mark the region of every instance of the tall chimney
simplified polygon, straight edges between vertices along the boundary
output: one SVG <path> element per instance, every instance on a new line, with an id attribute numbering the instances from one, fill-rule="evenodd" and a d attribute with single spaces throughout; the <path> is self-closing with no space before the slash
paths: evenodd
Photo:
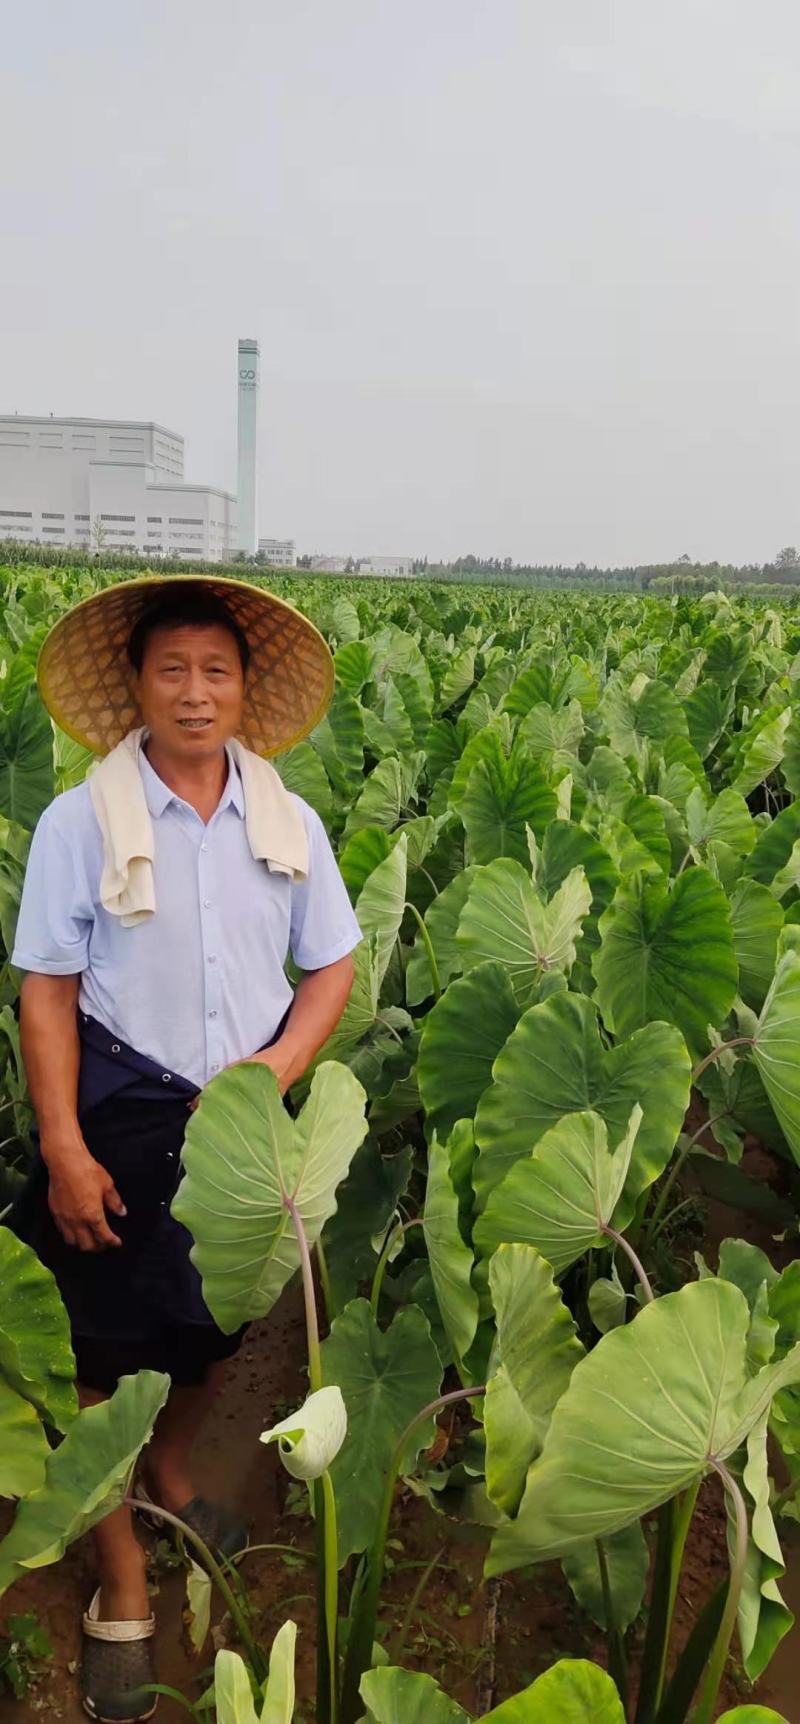
<path id="1" fill-rule="evenodd" d="M 238 547 L 248 555 L 254 555 L 257 549 L 257 433 L 259 378 L 259 347 L 257 339 L 243 338 L 238 341 Z"/>

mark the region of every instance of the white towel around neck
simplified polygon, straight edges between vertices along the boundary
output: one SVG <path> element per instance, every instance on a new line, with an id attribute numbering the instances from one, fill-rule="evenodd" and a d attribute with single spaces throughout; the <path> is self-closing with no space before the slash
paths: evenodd
<path id="1" fill-rule="evenodd" d="M 100 891 L 101 904 L 110 914 L 120 917 L 121 926 L 132 927 L 156 913 L 153 826 L 139 767 L 139 755 L 146 732 L 141 727 L 128 734 L 94 769 L 88 780 L 93 807 L 103 838 L 104 863 Z M 264 861 L 269 870 L 301 880 L 308 876 L 308 840 L 302 813 L 285 788 L 274 766 L 234 740 L 227 745 L 241 776 L 245 803 L 245 827 L 253 858 Z"/>

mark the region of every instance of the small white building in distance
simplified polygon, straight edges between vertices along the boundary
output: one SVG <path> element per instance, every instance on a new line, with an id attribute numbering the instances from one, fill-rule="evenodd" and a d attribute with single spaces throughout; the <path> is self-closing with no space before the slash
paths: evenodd
<path id="1" fill-rule="evenodd" d="M 271 567 L 295 567 L 297 562 L 296 544 L 294 540 L 282 540 L 271 538 L 259 538 L 258 545 L 258 559 Z"/>
<path id="2" fill-rule="evenodd" d="M 324 554 L 312 554 L 310 566 L 312 571 L 339 574 L 346 573 L 348 558 Z"/>
<path id="3" fill-rule="evenodd" d="M 413 559 L 409 557 L 391 556 L 374 556 L 359 560 L 359 574 L 366 575 L 400 577 L 411 577 L 413 573 Z"/>
<path id="4" fill-rule="evenodd" d="M 229 560 L 237 547 L 236 498 L 214 487 L 184 484 L 184 438 L 154 423 L 0 415 L 0 538 L 140 553 L 149 558 L 168 556 L 214 562 Z"/>

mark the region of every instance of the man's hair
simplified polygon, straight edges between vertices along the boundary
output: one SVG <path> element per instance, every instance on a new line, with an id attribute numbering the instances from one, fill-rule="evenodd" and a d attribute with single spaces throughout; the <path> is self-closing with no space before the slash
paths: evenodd
<path id="1" fill-rule="evenodd" d="M 216 626 L 223 628 L 231 634 L 237 646 L 243 674 L 247 673 L 250 657 L 250 648 L 245 633 L 224 602 L 216 593 L 187 582 L 185 589 L 173 589 L 157 596 L 148 603 L 132 628 L 127 645 L 127 657 L 138 675 L 141 671 L 148 641 L 153 633 L 185 627 L 206 628 Z"/>

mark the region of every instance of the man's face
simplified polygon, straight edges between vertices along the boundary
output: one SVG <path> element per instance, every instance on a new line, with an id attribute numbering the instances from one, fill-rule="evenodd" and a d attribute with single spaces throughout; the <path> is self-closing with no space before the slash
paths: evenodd
<path id="1" fill-rule="evenodd" d="M 216 625 L 156 629 L 148 638 L 136 689 L 144 722 L 156 746 L 182 760 L 207 759 L 219 754 L 225 745 L 241 728 L 244 678 L 236 641 L 226 628 Z"/>

